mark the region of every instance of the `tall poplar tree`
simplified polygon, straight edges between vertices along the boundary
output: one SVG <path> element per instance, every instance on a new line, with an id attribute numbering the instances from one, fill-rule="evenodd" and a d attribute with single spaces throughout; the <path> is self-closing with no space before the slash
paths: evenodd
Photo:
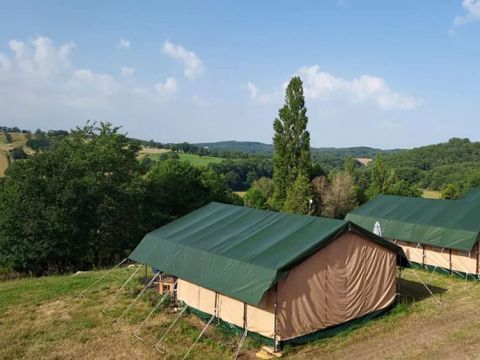
<path id="1" fill-rule="evenodd" d="M 273 207 L 280 210 L 283 206 L 288 192 L 293 186 L 298 177 L 302 175 L 309 178 L 311 167 L 310 140 L 310 135 L 307 129 L 308 118 L 306 115 L 307 110 L 305 104 L 302 81 L 300 77 L 295 76 L 291 80 L 286 89 L 285 102 L 284 106 L 279 110 L 279 114 L 274 123 L 274 155 L 273 159 L 274 163 L 274 173 L 273 177 L 275 185 L 273 201 Z"/>

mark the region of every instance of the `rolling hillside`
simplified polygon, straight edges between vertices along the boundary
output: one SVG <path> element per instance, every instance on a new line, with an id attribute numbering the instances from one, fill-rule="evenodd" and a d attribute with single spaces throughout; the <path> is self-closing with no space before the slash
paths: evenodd
<path id="1" fill-rule="evenodd" d="M 94 271 L 68 276 L 51 276 L 40 278 L 28 278 L 0 282 L 0 359 L 108 359 L 112 358 L 121 359 L 181 359 L 203 329 L 204 323 L 192 315 L 185 315 L 178 321 L 164 341 L 160 353 L 155 350 L 154 345 L 177 316 L 164 308 L 157 309 L 139 332 L 138 327 L 160 298 L 153 291 L 141 297 L 124 319 L 116 320 L 133 300 L 143 286 L 140 275 L 116 296 L 115 294 L 122 284 L 134 271 L 135 267 L 116 269 L 83 297 L 78 294 L 107 271 Z M 392 359 L 476 359 L 480 351 L 479 318 L 476 314 L 480 305 L 480 289 L 475 282 L 418 270 L 404 269 L 399 283 L 400 303 L 388 314 L 355 328 L 347 329 L 333 337 L 296 347 L 286 346 L 285 359 L 336 359 L 349 360 Z M 191 359 L 232 359 L 241 338 L 211 325 L 195 346 Z M 261 344 L 248 337 L 238 359 L 253 359 Z M 431 296 L 418 279 L 428 283 L 435 296 Z M 136 331 L 140 338 L 134 336 Z"/>
<path id="2" fill-rule="evenodd" d="M 480 142 L 472 142 L 468 139 L 464 139 L 452 138 L 447 142 L 415 148 L 407 151 L 385 155 L 384 158 L 385 165 L 395 170 L 397 175 L 411 183 L 425 189 L 440 190 L 444 188 L 447 184 L 455 184 L 463 188 L 466 188 L 480 185 Z"/>

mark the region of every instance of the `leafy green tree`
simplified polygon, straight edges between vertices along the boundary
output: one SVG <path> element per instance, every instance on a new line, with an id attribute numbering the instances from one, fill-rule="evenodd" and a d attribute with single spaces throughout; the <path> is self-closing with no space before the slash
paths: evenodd
<path id="1" fill-rule="evenodd" d="M 227 203 L 235 202 L 238 200 L 230 191 L 223 176 L 215 173 L 215 171 L 198 168 L 194 166 L 189 162 L 170 159 L 158 163 L 150 169 L 146 178 L 148 185 L 147 204 L 155 204 L 153 211 L 157 212 L 158 216 L 166 215 L 170 220 L 186 214 L 202 206 L 211 201 L 215 201 Z"/>
<path id="2" fill-rule="evenodd" d="M 300 176 L 310 178 L 311 163 L 310 144 L 310 135 L 307 129 L 308 118 L 306 115 L 307 110 L 305 106 L 305 102 L 303 92 L 303 83 L 299 77 L 293 77 L 288 85 L 286 89 L 285 104 L 279 111 L 279 115 L 274 122 L 274 155 L 273 159 L 274 163 L 274 174 L 275 190 L 273 204 L 275 208 L 281 209 L 284 202 L 288 196 L 287 194 Z"/>
<path id="3" fill-rule="evenodd" d="M 329 189 L 325 197 L 324 203 L 325 203 L 323 214 L 328 217 L 342 219 L 346 216 L 346 214 L 357 206 L 357 194 L 354 185 L 353 178 L 345 172 L 338 172 L 335 176 Z"/>
<path id="4" fill-rule="evenodd" d="M 312 181 L 312 193 L 313 205 L 312 203 L 313 209 L 312 214 L 314 215 L 321 216 L 324 208 L 325 202 L 325 198 L 329 188 L 329 184 L 327 178 L 324 176 L 316 176 Z"/>
<path id="5" fill-rule="evenodd" d="M 324 170 L 320 164 L 316 163 L 314 164 L 313 165 L 310 174 L 310 176 L 312 180 L 316 178 L 317 177 L 325 176 L 326 174 Z"/>
<path id="6" fill-rule="evenodd" d="M 355 161 L 352 157 L 348 157 L 345 161 L 344 166 L 346 173 L 352 176 L 354 175 L 355 167 Z"/>
<path id="7" fill-rule="evenodd" d="M 247 174 L 246 179 L 247 183 L 251 185 L 258 177 L 258 175 L 254 170 L 250 170 Z"/>
<path id="8" fill-rule="evenodd" d="M 308 177 L 302 174 L 298 176 L 290 190 L 287 192 L 287 197 L 284 204 L 283 211 L 288 213 L 307 214 L 311 214 L 313 210 L 312 205 L 312 191 L 311 184 Z"/>
<path id="9" fill-rule="evenodd" d="M 447 184 L 447 186 L 445 187 L 441 193 L 441 198 L 445 199 L 456 200 L 462 197 L 462 191 L 460 187 L 456 184 Z"/>
<path id="10" fill-rule="evenodd" d="M 385 166 L 382 155 L 378 154 L 374 162 L 373 167 L 371 171 L 370 181 L 370 185 L 366 193 L 369 198 L 373 198 L 380 194 L 388 193 L 388 189 L 391 185 L 393 181 L 394 177 L 394 173 Z"/>
<path id="11" fill-rule="evenodd" d="M 109 124 L 89 125 L 82 129 L 78 129 L 59 143 L 53 150 L 39 153 L 23 161 L 14 163 L 9 170 L 0 194 L 0 266 L 10 266 L 15 270 L 40 274 L 54 271 L 111 264 L 126 255 L 126 251 L 134 246 L 145 231 L 142 210 L 145 191 L 140 171 L 140 163 L 135 159 L 139 148 L 131 144 L 124 135 L 118 133 L 118 129 Z"/>
<path id="12" fill-rule="evenodd" d="M 250 207 L 261 209 L 269 209 L 269 201 L 273 195 L 274 189 L 274 183 L 272 179 L 263 177 L 253 182 L 252 186 L 245 194 L 244 198 L 243 198 L 245 206 Z"/>
<path id="13" fill-rule="evenodd" d="M 422 191 L 414 186 L 409 184 L 407 181 L 403 180 L 398 180 L 389 186 L 389 187 L 385 193 L 388 194 L 393 195 L 404 196 L 417 197 L 421 197 L 422 195 Z"/>

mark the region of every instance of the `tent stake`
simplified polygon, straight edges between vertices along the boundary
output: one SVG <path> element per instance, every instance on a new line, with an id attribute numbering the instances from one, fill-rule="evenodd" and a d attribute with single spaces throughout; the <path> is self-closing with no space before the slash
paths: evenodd
<path id="1" fill-rule="evenodd" d="M 146 291 L 146 289 L 150 287 L 150 286 L 154 281 L 159 274 L 157 273 L 150 281 L 141 291 L 133 301 L 125 310 L 116 320 L 116 322 L 120 320 L 123 316 L 127 314 L 128 312 L 132 307 L 138 300 L 142 294 Z"/>
<path id="2" fill-rule="evenodd" d="M 98 279 L 81 292 L 80 291 L 80 296 L 83 297 L 84 293 L 90 289 L 103 279 L 118 267 L 128 260 L 128 258 L 126 258 L 116 265 L 105 274 Z"/>

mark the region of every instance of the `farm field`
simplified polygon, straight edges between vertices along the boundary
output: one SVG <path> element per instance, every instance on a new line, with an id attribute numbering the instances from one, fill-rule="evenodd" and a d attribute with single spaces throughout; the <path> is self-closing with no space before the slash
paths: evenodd
<path id="1" fill-rule="evenodd" d="M 217 163 L 222 162 L 223 158 L 208 156 L 201 156 L 193 154 L 178 152 L 180 160 L 189 161 L 192 165 L 197 166 L 206 166 L 210 163 Z M 171 151 L 166 149 L 143 148 L 140 152 L 138 158 L 141 159 L 147 156 L 154 160 L 159 160 L 161 154 L 166 153 Z"/>
<path id="2" fill-rule="evenodd" d="M 136 267 L 115 270 L 82 298 L 79 293 L 106 271 L 89 272 L 77 275 L 19 279 L 0 282 L 0 349 L 0 359 L 25 358 L 60 359 L 105 359 L 109 358 L 126 359 L 136 358 L 153 359 L 181 359 L 203 328 L 203 323 L 192 315 L 185 315 L 174 327 L 164 341 L 164 353 L 160 355 L 153 346 L 176 316 L 163 309 L 159 310 L 145 324 L 140 334 L 144 341 L 134 338 L 133 333 L 150 311 L 159 298 L 154 292 L 144 295 L 121 321 L 115 321 L 134 298 L 142 286 L 139 281 L 133 281 L 114 299 L 115 293 Z M 285 349 L 285 359 L 474 359 L 480 352 L 480 316 L 478 310 L 480 303 L 480 283 L 421 271 L 403 270 L 400 291 L 403 301 L 388 314 L 355 329 L 348 329 L 331 338 L 317 341 L 307 345 Z M 212 326 L 195 346 L 191 359 L 231 359 L 236 349 L 239 338 Z M 248 337 L 239 358 L 252 360 L 260 344 Z M 429 296 L 428 292 L 418 281 L 417 276 L 430 283 L 434 296 Z"/>
<path id="3" fill-rule="evenodd" d="M 432 190 L 428 190 L 424 189 L 423 191 L 422 189 L 422 196 L 423 198 L 440 199 L 441 197 L 441 192 L 439 191 Z"/>
<path id="4" fill-rule="evenodd" d="M 157 160 L 160 154 L 169 152 L 172 150 L 166 149 L 152 148 L 146 147 L 142 147 L 142 148 L 138 154 L 138 159 L 141 159 L 147 156 L 152 158 L 153 159 Z"/>
<path id="5" fill-rule="evenodd" d="M 4 174 L 9 165 L 8 155 L 7 152 L 1 151 L 0 149 L 0 177 L 4 176 Z"/>
<path id="6" fill-rule="evenodd" d="M 8 152 L 13 149 L 21 147 L 24 147 L 24 151 L 28 153 L 32 153 L 33 152 L 30 148 L 26 148 L 25 146 L 27 139 L 26 135 L 21 133 L 11 133 L 12 139 L 12 143 L 7 143 L 4 132 L 0 132 L 0 177 L 4 176 L 4 174 L 9 165 L 9 157 Z"/>

